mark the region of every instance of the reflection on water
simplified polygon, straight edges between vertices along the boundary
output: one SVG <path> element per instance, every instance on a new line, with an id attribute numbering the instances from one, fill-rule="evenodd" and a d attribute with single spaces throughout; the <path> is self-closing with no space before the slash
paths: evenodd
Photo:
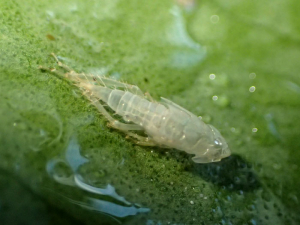
<path id="1" fill-rule="evenodd" d="M 116 193 L 115 189 L 112 185 L 108 184 L 105 188 L 100 188 L 94 187 L 85 183 L 82 181 L 82 177 L 79 175 L 75 175 L 74 180 L 76 185 L 83 190 L 90 192 L 88 193 L 93 193 L 102 195 L 106 195 L 112 197 L 117 200 L 127 205 L 131 205 L 133 203 L 128 202 L 124 197 L 120 196 Z"/>
<path id="2" fill-rule="evenodd" d="M 105 213 L 121 218 L 138 214 L 139 213 L 145 213 L 150 211 L 150 209 L 146 208 L 139 208 L 135 206 L 127 206 L 127 207 L 110 202 L 101 200 L 99 199 L 91 198 L 87 198 L 92 210 L 94 210 Z"/>
<path id="3" fill-rule="evenodd" d="M 171 67 L 177 67 L 181 68 L 188 67 L 196 65 L 203 60 L 206 54 L 206 50 L 198 43 L 193 40 L 190 36 L 187 31 L 186 24 L 183 16 L 182 11 L 178 5 L 174 5 L 170 11 L 174 18 L 173 23 L 167 32 L 167 36 L 168 40 L 171 44 L 181 48 L 175 50 L 171 57 Z"/>
<path id="4" fill-rule="evenodd" d="M 95 187 L 85 182 L 84 177 L 79 172 L 79 168 L 83 165 L 90 162 L 89 160 L 80 155 L 80 146 L 77 141 L 76 136 L 72 136 L 66 149 L 65 154 L 61 156 L 48 161 L 46 168 L 49 175 L 57 182 L 61 184 L 71 186 L 75 188 L 78 188 L 86 192 L 86 193 L 81 200 L 75 200 L 65 196 L 63 196 L 71 202 L 84 208 L 95 211 L 111 215 L 120 218 L 135 215 L 139 213 L 145 213 L 150 212 L 150 208 L 144 208 L 137 204 L 127 201 L 124 197 L 119 195 L 111 184 L 107 184 L 104 188 Z"/>
<path id="5" fill-rule="evenodd" d="M 74 173 L 76 173 L 81 165 L 82 165 L 88 162 L 88 160 L 80 155 L 80 148 L 79 144 L 78 144 L 75 136 L 73 136 L 70 141 L 68 146 L 66 150 L 65 158 L 68 164 L 71 168 Z"/>
<path id="6" fill-rule="evenodd" d="M 288 89 L 298 94 L 300 94 L 300 86 L 295 83 L 290 81 L 286 81 L 285 84 Z"/>
<path id="7" fill-rule="evenodd" d="M 62 201 L 52 200 L 45 192 L 42 197 L 71 215 L 91 224 L 91 218 L 85 215 L 110 215 L 116 218 L 137 214 L 128 224 L 133 225 L 133 221 L 142 217 L 151 224 L 299 224 L 299 141 L 299 101 L 300 85 L 298 73 L 299 45 L 295 10 L 299 3 L 276 4 L 254 1 L 250 5 L 245 1 L 204 1 L 182 0 L 173 1 L 184 7 L 197 3 L 192 15 L 177 6 L 172 7 L 168 1 L 149 1 L 145 4 L 139 4 L 135 1 L 110 0 L 82 2 L 39 1 L 38 5 L 29 5 L 24 1 L 3 1 L 4 23 L 1 27 L 0 82 L 0 118 L 1 122 L 0 143 L 0 166 L 14 173 L 34 190 L 42 187 L 48 187 L 59 196 L 63 196 Z M 40 74 L 36 68 L 40 64 L 51 67 L 56 66 L 46 55 L 52 51 L 65 55 L 65 63 L 76 67 L 79 71 L 88 72 L 86 67 L 107 68 L 120 74 L 112 74 L 117 79 L 121 73 L 127 82 L 138 85 L 154 94 L 172 98 L 220 128 L 228 139 L 235 155 L 218 163 L 206 165 L 194 165 L 187 155 L 176 151 L 140 147 L 108 128 L 93 107 L 88 107 L 81 94 L 73 95 L 74 88 L 48 74 Z M 70 130 L 76 130 L 77 136 L 66 140 Z M 205 63 L 199 65 L 205 56 L 204 44 L 208 50 Z M 55 40 L 45 39 L 46 34 L 54 35 Z M 0 200 L 0 212 L 4 211 L 3 202 Z M 35 206 L 27 204 L 29 210 L 34 210 Z M 167 33 L 167 40 L 161 37 L 163 33 Z M 98 222 L 106 225 L 101 218 Z M 2 187 L 10 184 L 2 182 Z M 135 203 L 141 203 L 146 209 Z"/>
<path id="8" fill-rule="evenodd" d="M 282 140 L 282 138 L 277 129 L 275 124 L 274 119 L 272 115 L 273 114 L 268 113 L 270 114 L 267 114 L 264 116 L 266 121 L 267 121 L 268 128 L 271 134 L 279 140 Z"/>

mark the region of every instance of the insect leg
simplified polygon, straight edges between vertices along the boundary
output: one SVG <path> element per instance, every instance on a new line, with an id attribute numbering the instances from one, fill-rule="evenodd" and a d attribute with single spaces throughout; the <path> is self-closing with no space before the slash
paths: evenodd
<path id="1" fill-rule="evenodd" d="M 42 72 L 45 71 L 51 73 L 52 73 L 57 76 L 60 77 L 64 77 L 65 75 L 65 73 L 59 71 L 54 68 L 49 68 L 41 66 L 39 66 L 39 68 Z"/>
<path id="2" fill-rule="evenodd" d="M 51 53 L 51 55 L 55 60 L 57 62 L 58 66 L 64 69 L 68 72 L 65 76 L 68 77 L 68 75 L 76 75 L 81 77 L 83 76 L 87 81 L 91 81 L 95 79 L 99 79 L 103 86 L 111 86 L 120 88 L 124 88 L 131 92 L 131 93 L 144 97 L 144 93 L 140 90 L 140 88 L 134 85 L 127 84 L 125 83 L 101 76 L 97 75 L 98 76 L 93 75 L 81 74 L 77 74 L 73 69 L 66 65 L 61 62 L 54 53 Z"/>
<path id="3" fill-rule="evenodd" d="M 98 76 L 94 76 L 96 79 L 102 81 L 100 82 L 106 86 L 118 88 L 123 88 L 134 94 L 141 96 L 144 96 L 143 92 L 140 89 L 140 88 L 134 85 L 127 84 L 119 81 L 115 80 L 102 76 L 96 75 Z"/>
<path id="4" fill-rule="evenodd" d="M 156 102 L 155 101 L 152 97 L 149 92 L 146 92 L 145 94 L 146 98 L 152 102 Z"/>
<path id="5" fill-rule="evenodd" d="M 57 56 L 53 53 L 51 53 L 51 55 L 55 60 L 57 62 L 58 66 L 64 69 L 70 73 L 74 72 L 74 70 L 68 66 L 64 64 L 60 61 L 58 60 Z"/>
<path id="6" fill-rule="evenodd" d="M 136 124 L 130 124 L 122 123 L 116 120 L 113 121 L 108 124 L 109 128 L 110 127 L 121 130 L 125 131 L 132 130 L 142 130 L 144 129 L 140 126 Z"/>
<path id="7" fill-rule="evenodd" d="M 134 138 L 135 143 L 142 146 L 155 146 L 157 145 L 153 140 L 148 137 L 141 136 L 135 133 L 129 132 L 127 134 L 127 138 L 130 137 Z"/>
<path id="8" fill-rule="evenodd" d="M 58 65 L 60 67 L 67 71 L 66 73 L 62 75 L 60 72 L 60 74 L 56 73 L 58 75 L 63 76 L 67 78 L 71 78 L 74 81 L 79 81 L 81 79 L 88 81 L 86 82 L 91 82 L 93 81 L 93 77 L 87 76 L 87 75 L 83 73 L 79 73 L 75 72 L 75 70 L 64 64 L 60 61 L 54 53 L 51 53 L 51 56 L 54 58 Z M 43 69 L 44 71 L 44 68 Z"/>
<path id="9" fill-rule="evenodd" d="M 98 111 L 104 115 L 109 122 L 108 126 L 116 129 L 124 131 L 133 130 L 142 130 L 144 129 L 140 126 L 136 124 L 128 124 L 120 122 L 113 118 L 107 111 L 104 107 L 105 106 L 101 105 L 97 98 L 91 96 L 88 92 L 84 92 L 83 94 L 87 97 L 98 110 Z"/>

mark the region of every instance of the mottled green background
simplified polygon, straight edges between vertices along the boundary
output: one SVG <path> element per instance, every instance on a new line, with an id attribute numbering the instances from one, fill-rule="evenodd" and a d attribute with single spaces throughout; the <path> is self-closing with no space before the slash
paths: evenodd
<path id="1" fill-rule="evenodd" d="M 50 0 L 0 1 L 0 224 L 186 224 L 300 224 L 299 212 L 300 120 L 300 16 L 300 2 L 296 0 L 252 1 L 224 0 L 203 1 L 181 0 L 176 1 L 162 0 L 145 1 L 131 0 L 64 1 Z M 194 164 L 190 156 L 176 150 L 167 150 L 137 146 L 122 134 L 107 127 L 104 119 L 74 86 L 48 73 L 42 73 L 37 69 L 39 65 L 56 67 L 54 60 L 48 54 L 54 51 L 65 63 L 79 71 L 110 76 L 137 86 L 157 99 L 162 96 L 170 99 L 191 111 L 219 129 L 228 142 L 233 155 L 219 163 L 203 165 Z"/>

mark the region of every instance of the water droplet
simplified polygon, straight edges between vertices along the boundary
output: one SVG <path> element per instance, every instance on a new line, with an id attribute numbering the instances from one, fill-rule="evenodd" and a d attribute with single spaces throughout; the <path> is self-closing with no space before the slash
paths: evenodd
<path id="1" fill-rule="evenodd" d="M 256 133 L 258 130 L 258 128 L 252 128 L 252 132 Z"/>
<path id="2" fill-rule="evenodd" d="M 219 22 L 219 16 L 217 15 L 212 15 L 210 18 L 211 22 L 215 24 Z"/>
<path id="3" fill-rule="evenodd" d="M 215 101 L 218 100 L 218 96 L 215 95 L 211 98 Z"/>
<path id="4" fill-rule="evenodd" d="M 218 99 L 217 104 L 222 107 L 227 107 L 228 106 L 230 102 L 227 96 L 220 96 Z"/>
<path id="5" fill-rule="evenodd" d="M 210 74 L 209 77 L 212 81 L 213 80 L 216 78 L 216 75 L 214 74 Z"/>
<path id="6" fill-rule="evenodd" d="M 203 122 L 208 123 L 210 122 L 212 118 L 210 118 L 212 117 L 208 115 L 204 115 L 201 117 Z"/>
<path id="7" fill-rule="evenodd" d="M 251 86 L 249 89 L 249 91 L 253 93 L 256 89 L 256 87 L 255 86 Z"/>
<path id="8" fill-rule="evenodd" d="M 200 192 L 200 187 L 197 186 L 192 188 L 194 192 Z"/>
<path id="9" fill-rule="evenodd" d="M 256 74 L 254 73 L 250 73 L 249 76 L 250 79 L 255 79 L 256 78 Z"/>

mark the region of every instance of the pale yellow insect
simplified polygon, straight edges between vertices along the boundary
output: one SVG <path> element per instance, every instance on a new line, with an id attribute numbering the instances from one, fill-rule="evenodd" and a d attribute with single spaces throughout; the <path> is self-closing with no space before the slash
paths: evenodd
<path id="1" fill-rule="evenodd" d="M 157 146 L 165 148 L 173 148 L 184 151 L 190 154 L 194 154 L 193 161 L 197 163 L 206 163 L 219 161 L 223 158 L 228 157 L 231 153 L 225 140 L 217 129 L 210 125 L 205 123 L 199 118 L 187 110 L 169 100 L 162 97 L 160 103 L 153 100 L 149 94 L 144 94 L 137 86 L 128 84 L 100 76 L 81 73 L 77 73 L 59 61 L 56 56 L 52 53 L 59 66 L 65 69 L 66 73 L 59 72 L 55 69 L 49 69 L 41 66 L 40 69 L 52 72 L 71 81 L 83 91 L 83 93 L 100 112 L 104 115 L 109 122 L 110 126 L 123 132 L 135 139 L 137 144 L 147 146 Z M 123 118 L 124 122 L 121 122 L 111 116 L 111 115 L 102 104 L 103 102 L 112 110 L 117 114 Z M 143 131 L 147 137 L 139 135 L 131 131 Z"/>

